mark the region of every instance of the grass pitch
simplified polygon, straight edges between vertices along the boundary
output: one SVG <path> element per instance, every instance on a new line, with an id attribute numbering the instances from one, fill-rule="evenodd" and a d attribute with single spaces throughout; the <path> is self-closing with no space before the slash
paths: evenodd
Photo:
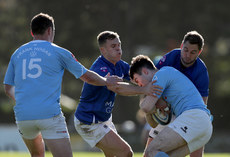
<path id="1" fill-rule="evenodd" d="M 0 157 L 30 157 L 30 154 L 27 152 L 0 152 Z M 74 152 L 73 156 L 76 157 L 104 157 L 103 153 L 99 152 Z M 230 157 L 230 153 L 206 153 L 205 155 L 204 153 L 204 157 Z M 142 157 L 142 153 L 134 153 L 134 157 Z M 47 152 L 45 156 L 48 157 L 52 157 L 51 153 Z"/>

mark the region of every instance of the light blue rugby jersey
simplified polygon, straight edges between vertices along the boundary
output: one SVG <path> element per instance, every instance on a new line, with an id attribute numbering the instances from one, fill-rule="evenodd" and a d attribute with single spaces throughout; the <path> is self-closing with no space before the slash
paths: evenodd
<path id="1" fill-rule="evenodd" d="M 165 100 L 171 105 L 173 111 L 177 118 L 181 113 L 182 113 L 187 110 L 194 109 L 199 109 L 203 110 L 209 114 L 210 116 L 210 111 L 208 110 L 206 105 L 204 103 L 202 98 L 197 89 L 191 81 L 184 75 L 173 67 L 165 66 L 155 73 L 153 80 L 157 80 L 157 82 L 153 84 L 160 85 L 163 89 L 163 91 L 162 95 L 158 95 L 158 98 L 162 97 Z"/>
<path id="2" fill-rule="evenodd" d="M 66 69 L 72 73 L 77 79 L 84 74 L 88 70 L 77 61 L 72 53 L 67 50 L 47 41 L 41 40 L 34 40 L 22 46 L 16 50 L 12 56 L 5 76 L 4 83 L 10 85 L 15 86 L 15 94 L 16 104 L 14 108 L 15 116 L 17 121 L 29 120 L 44 119 L 50 118 L 57 115 L 61 113 L 60 100 L 62 77 L 64 73 L 64 69 Z"/>

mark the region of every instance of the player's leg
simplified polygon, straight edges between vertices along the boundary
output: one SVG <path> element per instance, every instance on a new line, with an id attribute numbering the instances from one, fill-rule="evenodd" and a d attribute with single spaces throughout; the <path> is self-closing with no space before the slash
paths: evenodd
<path id="1" fill-rule="evenodd" d="M 54 117 L 48 119 L 40 120 L 38 121 L 38 125 L 44 140 L 48 148 L 51 152 L 54 157 L 72 157 L 72 151 L 71 147 L 69 134 L 67 128 L 65 120 L 65 118 L 62 113 Z"/>
<path id="2" fill-rule="evenodd" d="M 133 153 L 130 147 L 117 133 L 114 125 L 111 118 L 107 121 L 105 122 L 88 125 L 81 122 L 75 117 L 75 127 L 77 131 L 81 136 L 91 147 L 95 147 L 96 146 L 102 150 L 104 150 L 103 151 L 107 157 L 112 156 L 122 156 L 120 157 L 127 156 L 132 156 Z"/>
<path id="3" fill-rule="evenodd" d="M 183 146 L 175 150 L 168 152 L 166 153 L 171 157 L 186 156 L 184 155 L 188 154 L 189 150 L 187 145 L 186 145 L 184 146 Z M 147 141 L 146 147 L 146 149 L 149 144 L 154 138 L 150 137 L 149 137 Z"/>
<path id="4" fill-rule="evenodd" d="M 132 149 L 131 148 L 126 141 L 125 141 L 116 133 L 112 130 L 110 130 L 96 145 L 96 147 L 100 148 L 104 153 L 106 156 L 107 157 L 112 157 L 116 156 L 123 157 L 132 157 L 133 155 Z"/>
<path id="5" fill-rule="evenodd" d="M 45 142 L 48 148 L 51 152 L 53 156 L 54 157 L 72 157 L 72 151 L 70 143 L 70 139 L 68 138 L 64 138 L 60 139 L 44 139 Z"/>
<path id="6" fill-rule="evenodd" d="M 185 146 L 187 144 L 186 142 L 179 134 L 169 127 L 165 127 L 155 138 L 155 139 L 151 141 L 145 151 L 145 155 L 146 157 L 150 157 L 154 156 L 159 152 L 171 152 L 171 151 L 183 146 Z M 189 152 L 184 152 L 185 155 L 189 154 Z"/>
<path id="7" fill-rule="evenodd" d="M 171 157 L 184 157 L 190 152 L 188 146 L 186 145 L 181 147 L 180 147 L 172 151 L 166 153 Z"/>
<path id="8" fill-rule="evenodd" d="M 45 151 L 43 139 L 42 140 L 42 135 L 40 134 L 35 138 L 33 139 L 29 139 L 23 138 L 24 142 L 26 145 L 31 155 L 31 157 L 44 157 L 45 155 Z"/>
<path id="9" fill-rule="evenodd" d="M 36 126 L 36 120 L 29 120 L 25 121 L 16 121 L 17 126 L 20 134 L 21 134 L 22 138 L 28 149 L 32 157 L 44 157 L 45 153 L 44 143 L 42 137 L 42 136 L 39 130 Z"/>
<path id="10" fill-rule="evenodd" d="M 185 151 L 186 153 L 189 152 L 187 145 L 185 146 L 183 146 L 177 149 L 170 152 L 167 152 L 167 154 L 171 157 L 185 156 L 186 154 L 185 155 Z M 154 141 L 154 138 L 150 136 L 149 137 L 147 141 L 145 149 L 146 149 L 151 142 L 153 139 Z M 155 135 L 154 137 L 156 137 Z"/>
<path id="11" fill-rule="evenodd" d="M 149 144 L 150 144 L 153 139 L 154 141 L 154 138 L 150 137 L 148 137 L 145 148 L 146 149 Z"/>
<path id="12" fill-rule="evenodd" d="M 190 157 L 202 157 L 203 156 L 204 148 L 204 147 L 201 148 L 195 151 L 190 154 Z"/>
<path id="13" fill-rule="evenodd" d="M 157 127 L 153 128 L 152 127 L 150 131 L 149 132 L 149 136 L 146 143 L 145 149 L 146 149 L 151 141 L 155 139 L 155 138 L 159 133 L 159 132 L 165 128 L 167 126 L 159 125 L 161 124 L 157 125 Z"/>
<path id="14" fill-rule="evenodd" d="M 209 140 L 211 136 L 212 132 L 212 126 L 210 118 L 208 114 L 201 110 L 197 109 L 192 109 L 194 110 L 188 110 L 184 112 L 178 117 L 176 119 L 173 123 L 169 124 L 169 126 L 167 126 L 176 132 L 174 133 L 178 133 L 179 136 L 186 141 L 186 144 L 187 148 L 183 149 L 181 147 L 180 151 L 186 155 L 186 151 L 187 149 L 188 153 L 198 149 L 205 145 Z M 178 156 L 178 151 L 179 152 L 178 148 L 176 149 L 172 149 L 169 153 L 175 154 L 175 156 Z M 155 139 L 156 140 L 162 132 L 166 131 L 164 130 L 163 129 Z M 150 143 L 151 145 L 154 141 Z M 199 121 L 199 123 L 196 122 Z"/>

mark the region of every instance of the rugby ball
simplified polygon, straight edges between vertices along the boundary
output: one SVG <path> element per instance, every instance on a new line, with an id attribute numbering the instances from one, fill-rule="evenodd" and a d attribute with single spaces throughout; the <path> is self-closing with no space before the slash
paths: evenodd
<path id="1" fill-rule="evenodd" d="M 170 110 L 171 110 L 170 106 L 167 107 L 163 110 L 168 111 L 170 111 L 169 113 L 164 112 L 166 113 L 164 114 L 162 113 L 160 109 L 157 108 L 155 113 L 152 114 L 152 118 L 158 123 L 162 125 L 166 125 L 170 123 L 172 116 L 172 112 Z"/>

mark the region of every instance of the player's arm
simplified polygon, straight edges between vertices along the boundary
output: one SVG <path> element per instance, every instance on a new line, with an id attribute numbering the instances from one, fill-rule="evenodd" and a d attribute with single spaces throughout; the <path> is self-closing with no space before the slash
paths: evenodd
<path id="1" fill-rule="evenodd" d="M 83 74 L 80 78 L 82 81 L 89 83 L 87 84 L 90 84 L 98 86 L 113 85 L 115 85 L 118 81 L 122 81 L 122 79 L 118 77 L 113 75 L 114 76 L 110 76 L 106 77 L 107 78 L 101 76 L 95 72 L 90 70 L 89 70 Z"/>
<path id="2" fill-rule="evenodd" d="M 6 95 L 8 96 L 15 101 L 15 87 L 7 84 L 5 84 L 4 87 Z"/>
<path id="3" fill-rule="evenodd" d="M 153 85 L 154 82 L 157 82 L 155 81 L 151 82 L 147 85 L 148 86 L 142 87 L 132 84 L 125 82 L 119 82 L 115 85 L 111 86 L 107 86 L 108 89 L 120 95 L 130 96 L 133 95 L 138 95 L 142 94 L 154 96 L 159 95 L 162 93 L 161 87 L 157 85 Z"/>
<path id="4" fill-rule="evenodd" d="M 140 108 L 146 113 L 149 114 L 154 112 L 155 111 L 155 107 L 157 102 L 159 98 L 156 96 L 155 97 L 151 96 L 146 96 L 140 104 Z"/>

